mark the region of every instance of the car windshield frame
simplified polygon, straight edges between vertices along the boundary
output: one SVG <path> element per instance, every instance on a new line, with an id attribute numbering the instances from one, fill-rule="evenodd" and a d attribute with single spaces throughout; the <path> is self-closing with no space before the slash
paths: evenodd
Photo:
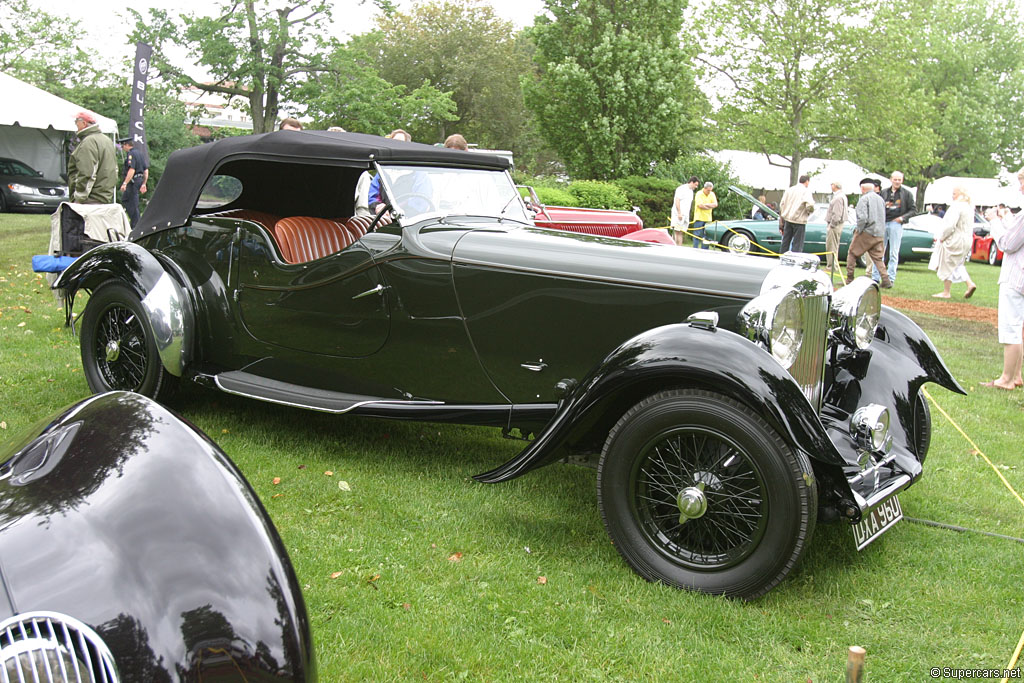
<path id="1" fill-rule="evenodd" d="M 513 221 L 526 224 L 530 222 L 523 200 L 508 171 L 495 169 L 413 164 L 414 163 L 382 164 L 376 166 L 393 213 L 402 226 L 432 218 L 442 220 L 454 216 L 474 216 Z"/>

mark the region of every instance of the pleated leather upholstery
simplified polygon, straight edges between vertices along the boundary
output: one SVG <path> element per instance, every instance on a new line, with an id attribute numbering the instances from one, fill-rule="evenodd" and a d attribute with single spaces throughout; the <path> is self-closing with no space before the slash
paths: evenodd
<path id="1" fill-rule="evenodd" d="M 244 209 L 236 209 L 213 214 L 209 216 L 235 218 L 252 221 L 260 224 L 272 233 L 276 224 L 280 219 L 280 217 L 269 213 L 254 210 Z"/>
<path id="2" fill-rule="evenodd" d="M 294 216 L 280 219 L 273 228 L 284 260 L 289 263 L 302 263 L 318 259 L 339 251 L 353 243 L 352 235 L 341 223 L 327 219 L 302 216 Z"/>
<path id="3" fill-rule="evenodd" d="M 353 241 L 360 239 L 365 234 L 372 223 L 373 218 L 366 216 L 355 216 L 344 220 L 345 226 L 353 237 Z"/>

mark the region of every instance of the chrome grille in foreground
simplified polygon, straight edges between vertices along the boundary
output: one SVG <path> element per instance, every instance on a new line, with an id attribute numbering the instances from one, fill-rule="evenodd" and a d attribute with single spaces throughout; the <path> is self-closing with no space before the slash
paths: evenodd
<path id="1" fill-rule="evenodd" d="M 119 679 L 112 655 L 102 639 L 88 626 L 68 616 L 50 612 L 33 612 L 12 617 L 0 623 L 0 683 L 85 683 L 118 683 Z"/>
<path id="2" fill-rule="evenodd" d="M 816 411 L 820 412 L 823 393 L 823 384 L 824 370 L 827 352 L 827 335 L 828 331 L 830 298 L 826 296 L 809 296 L 801 299 L 803 308 L 804 340 L 796 360 L 790 369 L 790 373 L 801 387 L 804 394 Z"/>

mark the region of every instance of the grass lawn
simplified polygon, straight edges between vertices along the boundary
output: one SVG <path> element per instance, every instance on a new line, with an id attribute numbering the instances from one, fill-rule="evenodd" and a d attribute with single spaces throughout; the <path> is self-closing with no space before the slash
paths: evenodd
<path id="1" fill-rule="evenodd" d="M 556 465 L 494 487 L 470 479 L 510 458 L 522 444 L 501 439 L 496 430 L 322 415 L 196 389 L 187 391 L 170 406 L 204 429 L 238 464 L 256 489 L 283 537 L 304 588 L 323 681 L 426 679 L 699 680 L 842 681 L 848 645 L 867 648 L 867 674 L 872 681 L 927 680 L 930 667 L 1004 668 L 1024 630 L 1023 545 L 1014 541 L 903 522 L 860 554 L 854 551 L 851 531 L 843 525 L 821 525 L 797 571 L 767 596 L 752 603 L 698 595 L 644 582 L 620 559 L 600 523 L 593 470 Z M 49 217 L 2 214 L 0 226 L 0 440 L 90 393 L 81 371 L 77 341 L 63 326 L 63 312 L 40 276 L 30 272 L 30 255 L 46 250 Z M 1001 350 L 991 323 L 913 311 L 969 394 L 965 398 L 931 385 L 928 391 L 1018 491 L 1024 492 L 1024 465 L 1021 461 L 1024 391 L 1010 393 L 976 388 L 1001 370 Z M 924 478 L 901 496 L 905 515 L 1024 538 L 1024 510 L 965 438 L 933 407 L 934 436 Z M 925 303 L 942 285 L 921 263 L 902 264 L 892 296 Z M 997 267 L 970 264 L 980 290 L 962 309 L 974 314 L 995 306 Z"/>

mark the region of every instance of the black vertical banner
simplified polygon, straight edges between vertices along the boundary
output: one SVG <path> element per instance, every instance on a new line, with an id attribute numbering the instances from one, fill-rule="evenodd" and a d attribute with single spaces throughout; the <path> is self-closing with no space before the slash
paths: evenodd
<path id="1" fill-rule="evenodd" d="M 139 41 L 136 46 L 130 104 L 129 130 L 128 135 L 133 139 L 133 148 L 143 155 L 148 165 L 149 162 L 149 154 L 143 114 L 145 101 L 147 79 L 152 53 L 152 47 Z"/>

